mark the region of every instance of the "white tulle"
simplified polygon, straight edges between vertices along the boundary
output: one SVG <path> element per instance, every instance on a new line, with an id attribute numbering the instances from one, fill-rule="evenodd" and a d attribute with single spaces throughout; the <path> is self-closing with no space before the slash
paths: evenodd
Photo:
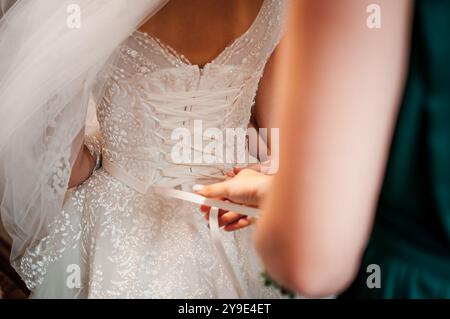
<path id="1" fill-rule="evenodd" d="M 11 259 L 13 265 L 17 266 L 24 252 L 51 231 L 51 222 L 61 210 L 74 158 L 82 144 L 87 118 L 87 109 L 90 101 L 94 103 L 102 93 L 106 74 L 100 73 L 108 59 L 115 59 L 115 48 L 147 19 L 161 8 L 169 0 L 135 0 L 131 1 L 117 0 L 18 0 L 0 20 L 0 201 L 1 219 L 13 240 Z M 80 8 L 80 28 L 70 28 L 67 21 L 71 14 L 67 8 L 74 3 Z M 2 0 L 0 7 L 3 12 L 12 5 L 12 0 Z"/>

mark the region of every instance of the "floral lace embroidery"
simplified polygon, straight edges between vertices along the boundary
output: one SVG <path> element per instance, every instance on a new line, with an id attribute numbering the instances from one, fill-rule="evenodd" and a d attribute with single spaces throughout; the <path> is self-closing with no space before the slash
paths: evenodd
<path id="1" fill-rule="evenodd" d="M 81 297 L 155 297 L 206 298 L 221 295 L 232 296 L 231 288 L 209 245 L 207 228 L 195 207 L 176 202 L 171 202 L 154 194 L 142 195 L 117 181 L 101 169 L 94 173 L 90 179 L 71 193 L 62 213 L 50 227 L 51 231 L 37 246 L 28 248 L 18 268 L 30 289 L 38 287 L 46 278 L 49 265 L 63 261 L 63 256 L 69 249 L 81 249 L 83 262 L 84 286 Z M 90 139 L 92 147 L 102 148 L 103 156 L 143 181 L 157 181 L 161 177 L 154 164 L 162 162 L 161 150 L 164 146 L 159 135 L 167 136 L 169 132 L 160 127 L 154 116 L 157 110 L 149 104 L 146 93 L 185 92 L 200 90 L 217 90 L 225 88 L 241 88 L 239 94 L 228 98 L 235 101 L 220 117 L 222 127 L 247 128 L 259 81 L 266 62 L 281 38 L 284 1 L 265 0 L 259 16 L 250 29 L 230 46 L 212 63 L 201 69 L 144 35 L 137 32 L 120 47 L 120 58 L 109 81 L 104 97 L 98 107 L 98 115 L 101 131 L 98 139 Z M 259 266 L 251 256 L 249 232 L 240 232 L 226 237 L 225 245 L 249 290 L 254 292 L 253 297 L 258 298 L 277 295 L 261 286 L 263 280 L 258 280 Z M 54 178 L 56 189 L 64 170 L 69 169 L 68 162 L 63 160 Z M 223 286 L 224 295 L 214 290 Z"/>

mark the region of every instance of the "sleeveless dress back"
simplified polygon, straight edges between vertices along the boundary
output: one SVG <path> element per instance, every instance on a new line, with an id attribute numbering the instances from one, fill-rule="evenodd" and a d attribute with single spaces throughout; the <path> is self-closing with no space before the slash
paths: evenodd
<path id="1" fill-rule="evenodd" d="M 180 165 L 171 162 L 171 151 L 174 145 L 170 136 L 175 128 L 185 128 L 192 132 L 196 121 L 201 121 L 203 129 L 216 128 L 223 132 L 228 128 L 247 128 L 258 85 L 266 63 L 281 38 L 284 1 L 265 0 L 256 19 L 250 28 L 230 45 L 215 59 L 203 67 L 191 64 L 186 58 L 153 36 L 136 31 L 120 48 L 120 57 L 114 64 L 113 76 L 109 79 L 103 99 L 96 109 L 101 133 L 89 139 L 93 147 L 102 147 L 104 167 L 94 173 L 90 179 L 69 194 L 59 220 L 55 221 L 54 231 L 24 255 L 20 270 L 35 298 L 48 297 L 65 298 L 237 298 L 229 277 L 213 251 L 207 223 L 196 205 L 162 196 L 153 190 L 154 185 L 189 190 L 195 183 L 214 182 L 223 179 L 225 170 L 232 168 L 222 164 Z M 223 243 L 228 256 L 248 297 L 258 298 L 279 297 L 278 292 L 265 286 L 261 274 L 262 268 L 252 245 L 251 228 L 233 233 L 222 233 Z M 80 285 L 73 278 L 78 272 L 82 275 Z M 192 154 L 205 151 L 192 147 Z"/>

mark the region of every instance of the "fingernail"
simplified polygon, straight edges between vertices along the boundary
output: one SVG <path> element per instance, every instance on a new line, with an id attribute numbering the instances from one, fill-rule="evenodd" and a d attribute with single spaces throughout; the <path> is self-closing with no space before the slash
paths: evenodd
<path id="1" fill-rule="evenodd" d="M 193 186 L 192 189 L 194 192 L 199 192 L 205 188 L 205 186 L 200 184 L 197 184 Z"/>

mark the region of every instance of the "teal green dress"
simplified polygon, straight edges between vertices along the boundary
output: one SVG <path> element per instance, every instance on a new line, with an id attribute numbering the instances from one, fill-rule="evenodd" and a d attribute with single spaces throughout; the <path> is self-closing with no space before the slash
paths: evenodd
<path id="1" fill-rule="evenodd" d="M 416 0 L 410 70 L 395 132 L 385 177 L 378 205 L 373 232 L 364 256 L 359 274 L 351 286 L 341 297 L 356 298 L 450 298 L 450 0 Z M 379 266 L 379 272 L 368 266 L 373 264 Z M 376 282 L 377 273 L 380 280 Z"/>

